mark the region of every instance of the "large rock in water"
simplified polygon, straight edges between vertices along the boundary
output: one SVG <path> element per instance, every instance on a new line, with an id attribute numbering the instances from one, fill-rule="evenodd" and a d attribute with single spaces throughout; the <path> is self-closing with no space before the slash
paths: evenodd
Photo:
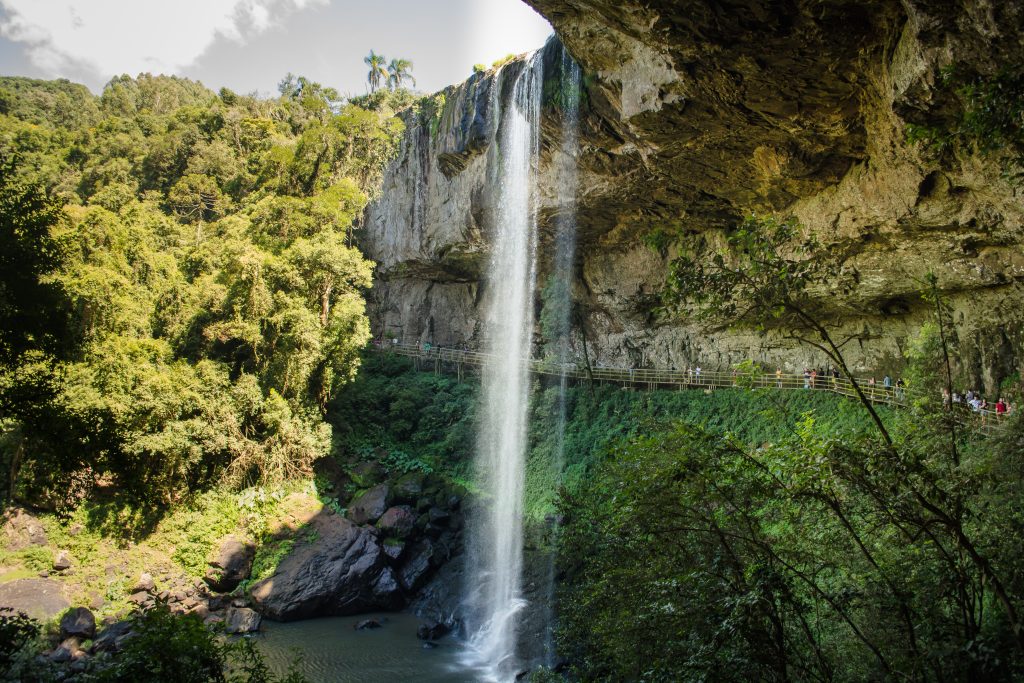
<path id="1" fill-rule="evenodd" d="M 316 532 L 314 541 L 297 544 L 289 555 L 282 560 L 273 576 L 254 585 L 251 594 L 257 608 L 268 618 L 284 621 L 331 615 L 345 616 L 376 610 L 396 609 L 404 605 L 404 597 L 379 540 L 374 532 L 335 515 L 320 515 L 311 522 Z"/>
<path id="2" fill-rule="evenodd" d="M 259 631 L 261 623 L 261 616 L 253 610 L 248 608 L 239 608 L 231 607 L 226 611 L 224 619 L 225 627 L 225 632 L 229 634 L 238 634 L 251 633 Z"/>

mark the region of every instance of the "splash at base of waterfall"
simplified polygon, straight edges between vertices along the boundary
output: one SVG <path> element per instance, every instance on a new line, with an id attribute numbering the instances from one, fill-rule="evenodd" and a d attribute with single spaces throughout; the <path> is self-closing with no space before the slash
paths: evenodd
<path id="1" fill-rule="evenodd" d="M 511 601 L 503 610 L 492 613 L 490 621 L 482 625 L 469 639 L 461 660 L 466 667 L 475 671 L 481 680 L 496 683 L 514 679 L 519 672 L 514 650 L 508 649 L 508 644 L 515 641 L 519 615 L 527 607 L 527 601 L 520 598 Z"/>

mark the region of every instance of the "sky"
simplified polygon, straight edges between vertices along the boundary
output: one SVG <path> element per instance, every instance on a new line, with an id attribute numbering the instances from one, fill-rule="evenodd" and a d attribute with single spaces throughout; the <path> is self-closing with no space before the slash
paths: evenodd
<path id="1" fill-rule="evenodd" d="M 520 0 L 280 0 L 0 0 L 0 75 L 67 79 L 85 84 L 97 94 L 115 74 L 170 73 L 198 80 L 215 90 L 225 86 L 240 93 L 276 94 L 277 85 L 287 73 L 305 76 L 350 96 L 367 92 L 364 58 L 371 49 L 386 57 L 411 59 L 417 89 L 430 93 L 469 77 L 474 63 L 490 63 L 510 53 L 527 52 L 541 47 L 552 31 L 548 23 Z"/>

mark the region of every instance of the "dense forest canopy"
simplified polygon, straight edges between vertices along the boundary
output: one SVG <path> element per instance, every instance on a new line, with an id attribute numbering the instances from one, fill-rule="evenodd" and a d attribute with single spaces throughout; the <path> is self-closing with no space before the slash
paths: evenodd
<path id="1" fill-rule="evenodd" d="M 291 74 L 281 81 L 278 98 L 242 96 L 223 88 L 218 94 L 186 78 L 144 75 L 115 77 L 98 98 L 72 82 L 0 78 L 0 129 L 3 279 L 0 288 L 4 362 L 0 384 L 3 450 L 9 491 L 24 501 L 47 507 L 66 505 L 96 486 L 106 486 L 153 505 L 169 503 L 191 490 L 225 477 L 234 482 L 277 481 L 308 470 L 311 459 L 329 450 L 330 428 L 321 417 L 332 391 L 352 378 L 369 332 L 361 291 L 370 285 L 372 266 L 353 245 L 353 231 L 405 129 L 395 110 L 414 102 L 407 91 L 386 91 L 344 103 L 334 90 Z"/>

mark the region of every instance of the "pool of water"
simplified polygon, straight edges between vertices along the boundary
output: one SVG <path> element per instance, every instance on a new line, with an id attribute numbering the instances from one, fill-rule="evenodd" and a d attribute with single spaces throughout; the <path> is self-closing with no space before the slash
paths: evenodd
<path id="1" fill-rule="evenodd" d="M 298 653 L 301 657 L 300 671 L 313 683 L 395 683 L 415 681 L 421 683 L 456 683 L 478 681 L 483 676 L 460 665 L 458 661 L 462 645 L 460 641 L 451 636 L 438 640 L 436 648 L 428 649 L 415 635 L 421 621 L 411 614 L 369 614 L 355 617 L 333 617 L 287 623 L 263 622 L 263 632 L 255 638 L 269 665 L 276 674 L 283 674 Z M 353 625 L 370 617 L 383 623 L 383 628 L 357 631 Z"/>

